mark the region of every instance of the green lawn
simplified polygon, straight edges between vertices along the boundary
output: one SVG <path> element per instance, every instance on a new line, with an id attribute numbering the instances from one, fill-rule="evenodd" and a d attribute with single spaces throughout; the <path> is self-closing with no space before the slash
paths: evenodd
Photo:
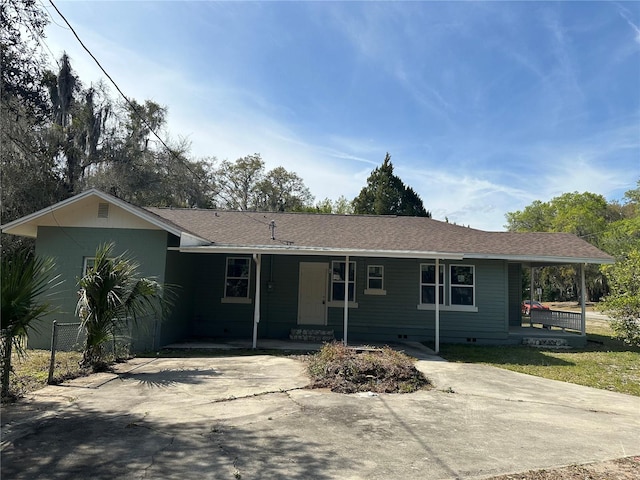
<path id="1" fill-rule="evenodd" d="M 482 363 L 523 373 L 623 393 L 640 396 L 640 348 L 631 347 L 614 338 L 611 330 L 607 325 L 588 326 L 587 331 L 588 345 L 583 349 L 557 350 L 541 348 L 514 346 L 498 346 L 442 345 L 440 355 L 449 361 L 469 363 Z"/>

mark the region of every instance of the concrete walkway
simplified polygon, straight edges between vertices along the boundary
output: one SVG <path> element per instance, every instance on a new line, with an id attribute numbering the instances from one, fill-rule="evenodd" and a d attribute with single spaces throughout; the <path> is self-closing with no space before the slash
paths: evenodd
<path id="1" fill-rule="evenodd" d="M 417 364 L 437 385 L 433 390 L 404 395 L 342 394 L 304 388 L 308 381 L 302 363 L 296 359 L 263 355 L 180 359 L 136 359 L 121 366 L 118 374 L 99 374 L 39 390 L 24 401 L 2 410 L 2 478 L 25 479 L 89 478 L 210 479 L 336 479 L 473 478 L 640 454 L 640 398 L 542 379 L 486 366 L 449 363 L 407 344 L 406 349 L 420 358 Z"/>

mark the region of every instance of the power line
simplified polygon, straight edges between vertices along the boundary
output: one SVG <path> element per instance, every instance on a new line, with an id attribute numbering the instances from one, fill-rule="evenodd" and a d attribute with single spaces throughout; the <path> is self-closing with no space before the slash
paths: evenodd
<path id="1" fill-rule="evenodd" d="M 190 165 L 176 154 L 155 131 L 144 116 L 139 113 L 136 107 L 123 92 L 113 78 L 109 74 L 89 49 L 83 42 L 75 30 L 66 18 L 54 3 L 53 0 L 49 0 L 49 2 L 69 28 L 82 47 L 90 56 L 109 80 L 113 84 L 117 91 L 131 108 L 134 114 L 138 116 L 149 130 L 165 148 L 170 154 L 174 158 L 186 168 L 197 180 L 202 181 L 202 178 L 194 172 Z M 248 212 L 241 210 L 242 213 L 254 221 L 269 226 L 269 222 L 264 222 L 251 216 Z"/>
<path id="2" fill-rule="evenodd" d="M 37 44 L 42 48 L 44 45 L 51 55 L 54 60 L 58 65 L 59 68 L 61 66 L 52 51 L 46 42 L 32 29 L 29 21 L 23 17 L 22 12 L 16 8 L 16 13 L 21 20 L 23 25 L 24 25 L 31 35 L 32 39 L 34 39 Z M 48 16 L 50 16 L 47 11 Z"/>
<path id="3" fill-rule="evenodd" d="M 59 27 L 65 30 L 69 30 L 69 28 L 62 25 L 55 21 L 54 17 L 53 17 L 49 11 L 48 7 L 41 1 L 43 0 L 39 0 L 39 2 L 45 10 L 47 14 L 53 23 Z"/>
<path id="4" fill-rule="evenodd" d="M 183 164 L 192 175 L 199 180 L 202 180 L 200 178 L 185 161 L 176 154 L 156 132 L 143 115 L 141 115 L 137 108 L 123 92 L 113 78 L 109 74 L 89 49 L 83 42 L 75 30 L 66 18 L 54 3 L 53 0 L 49 0 L 49 2 L 69 28 L 82 47 L 90 56 L 109 80 L 113 84 L 117 91 L 129 106 L 132 110 L 169 153 L 174 158 L 179 162 Z"/>

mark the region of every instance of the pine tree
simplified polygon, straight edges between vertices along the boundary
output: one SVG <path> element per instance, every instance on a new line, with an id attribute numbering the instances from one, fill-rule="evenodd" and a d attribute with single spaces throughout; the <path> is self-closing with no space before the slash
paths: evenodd
<path id="1" fill-rule="evenodd" d="M 405 186 L 401 179 L 394 174 L 390 154 L 387 153 L 381 166 L 374 169 L 367 180 L 367 184 L 353 201 L 354 213 L 359 214 L 390 215 L 397 215 L 431 217 L 430 213 L 425 209 L 422 201 L 417 193 L 410 187 Z"/>

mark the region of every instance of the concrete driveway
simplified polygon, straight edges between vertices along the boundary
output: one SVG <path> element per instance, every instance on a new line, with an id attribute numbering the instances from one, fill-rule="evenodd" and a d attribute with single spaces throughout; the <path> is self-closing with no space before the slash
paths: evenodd
<path id="1" fill-rule="evenodd" d="M 318 390 L 307 390 L 303 364 L 291 358 L 263 356 L 192 359 L 136 359 L 120 367 L 120 374 L 101 374 L 42 389 L 21 403 L 2 409 L 2 478 L 23 479 L 115 478 L 182 479 L 279 479 L 283 478 L 330 479 L 479 478 L 501 474 L 640 454 L 640 398 L 542 379 L 485 366 L 448 363 L 423 355 L 417 365 L 437 384 L 434 390 L 402 395 L 344 395 Z"/>

